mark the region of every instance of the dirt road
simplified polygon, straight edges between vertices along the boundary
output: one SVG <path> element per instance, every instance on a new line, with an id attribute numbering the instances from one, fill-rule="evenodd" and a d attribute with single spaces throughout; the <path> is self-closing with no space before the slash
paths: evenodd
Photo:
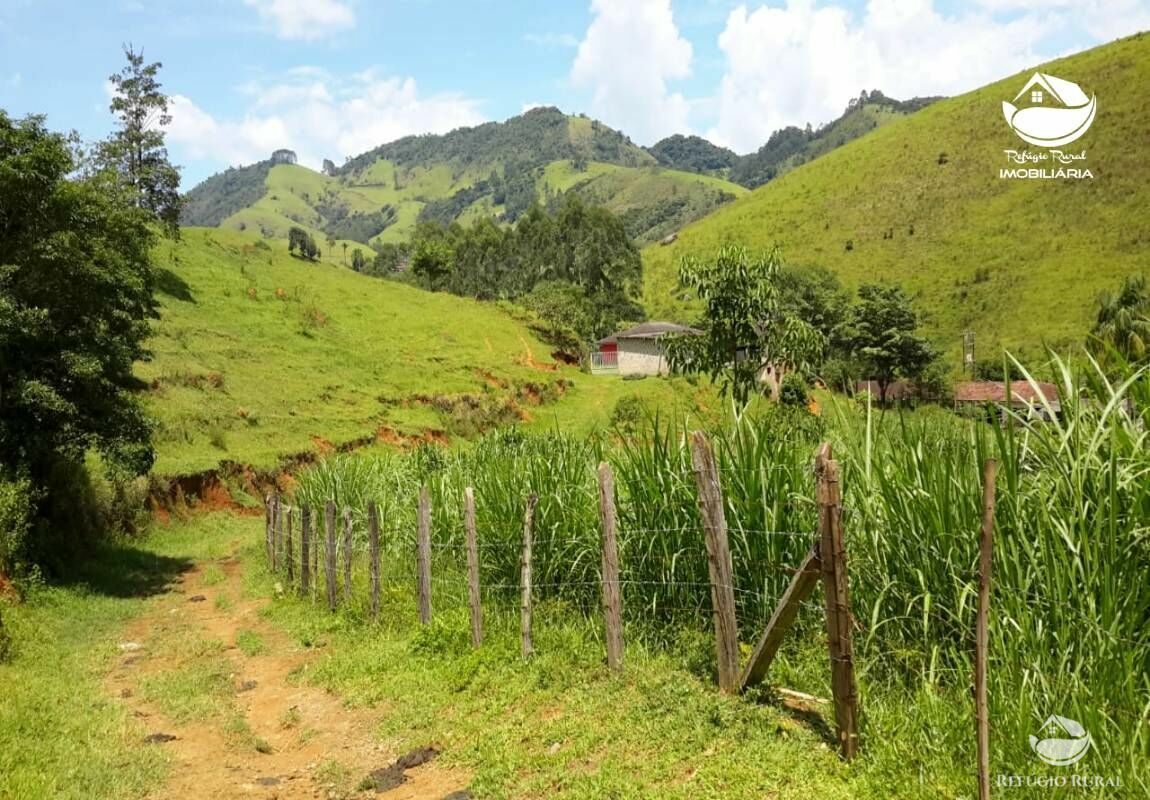
<path id="1" fill-rule="evenodd" d="M 266 601 L 243 598 L 239 561 L 232 557 L 198 564 L 182 576 L 176 588 L 154 600 L 148 613 L 131 624 L 118 644 L 122 654 L 106 681 L 110 691 L 141 721 L 149 736 L 140 746 L 167 748 L 172 759 L 169 780 L 152 795 L 165 800 L 243 797 L 270 799 L 376 797 L 386 800 L 460 800 L 468 797 L 469 775 L 436 763 L 433 751 L 401 752 L 373 734 L 382 710 L 348 710 L 336 695 L 304 684 L 298 673 L 314 656 L 260 617 L 259 610 Z"/>

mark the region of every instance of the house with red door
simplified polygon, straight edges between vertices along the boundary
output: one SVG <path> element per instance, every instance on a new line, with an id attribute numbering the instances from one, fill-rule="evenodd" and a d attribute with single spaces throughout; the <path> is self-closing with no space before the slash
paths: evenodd
<path id="1" fill-rule="evenodd" d="M 599 340 L 591 354 L 591 374 L 646 375 L 666 375 L 669 371 L 663 340 L 665 336 L 682 334 L 697 335 L 701 332 L 696 329 L 662 320 L 643 323 Z"/>

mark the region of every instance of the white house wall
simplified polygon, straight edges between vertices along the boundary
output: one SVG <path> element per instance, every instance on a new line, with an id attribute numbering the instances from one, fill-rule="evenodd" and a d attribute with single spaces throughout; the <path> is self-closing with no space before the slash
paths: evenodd
<path id="1" fill-rule="evenodd" d="M 667 374 L 668 367 L 662 347 L 657 339 L 618 339 L 618 368 L 620 375 L 652 375 Z"/>

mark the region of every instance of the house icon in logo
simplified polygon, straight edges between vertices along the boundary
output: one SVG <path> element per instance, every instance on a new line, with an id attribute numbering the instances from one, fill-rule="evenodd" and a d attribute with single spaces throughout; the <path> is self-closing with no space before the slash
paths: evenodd
<path id="1" fill-rule="evenodd" d="M 1083 135 L 1091 126 L 1097 110 L 1096 96 L 1088 98 L 1077 84 L 1046 74 L 1036 72 L 1011 102 L 1002 102 L 1003 112 L 1007 122 L 1019 137 L 1031 144 L 1044 147 L 1058 147 L 1074 141 Z M 1023 98 L 1023 108 L 1015 106 Z"/>
<path id="2" fill-rule="evenodd" d="M 1050 715 L 1044 723 L 1040 732 L 1041 736 L 1030 735 L 1029 740 L 1031 748 L 1042 761 L 1053 766 L 1069 766 L 1080 760 L 1088 751 L 1092 743 L 1091 735 L 1075 720 L 1056 715 Z"/>

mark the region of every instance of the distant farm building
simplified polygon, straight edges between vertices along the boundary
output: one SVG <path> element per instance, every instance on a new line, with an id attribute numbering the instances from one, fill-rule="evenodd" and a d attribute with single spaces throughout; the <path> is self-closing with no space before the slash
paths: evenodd
<path id="1" fill-rule="evenodd" d="M 1023 379 L 1008 383 L 991 381 L 964 382 L 956 384 L 954 388 L 954 398 L 955 406 L 984 405 L 1008 406 L 1017 411 L 1028 411 L 1047 417 L 1047 407 L 1056 415 L 1060 413 L 1060 396 L 1057 387 L 1051 383 L 1032 383 Z"/>
<path id="2" fill-rule="evenodd" d="M 654 321 L 641 324 L 598 341 L 596 350 L 591 353 L 591 370 L 593 374 L 646 375 L 666 375 L 669 371 L 663 339 L 667 335 L 682 334 L 697 335 L 701 331 L 685 326 L 665 321 Z"/>

